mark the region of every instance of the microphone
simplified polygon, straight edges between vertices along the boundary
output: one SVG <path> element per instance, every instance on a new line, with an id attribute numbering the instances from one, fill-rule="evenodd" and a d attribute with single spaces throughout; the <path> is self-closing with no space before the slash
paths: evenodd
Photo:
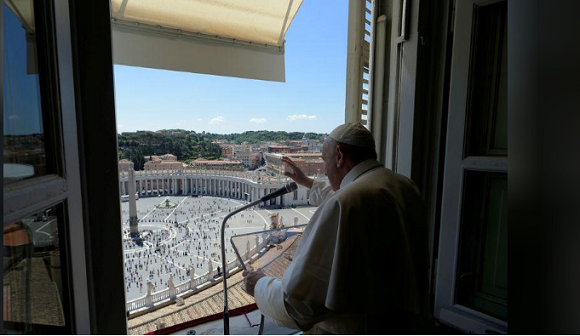
<path id="1" fill-rule="evenodd" d="M 261 202 L 265 202 L 280 196 L 294 191 L 297 190 L 298 186 L 295 182 L 290 182 L 292 183 L 285 184 L 287 185 L 271 193 L 266 195 L 261 198 L 260 199 Z"/>

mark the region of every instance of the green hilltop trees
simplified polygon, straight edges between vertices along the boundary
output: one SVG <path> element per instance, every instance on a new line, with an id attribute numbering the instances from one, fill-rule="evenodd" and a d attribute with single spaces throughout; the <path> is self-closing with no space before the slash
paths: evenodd
<path id="1" fill-rule="evenodd" d="M 308 139 L 321 139 L 323 135 L 314 133 L 274 131 L 249 131 L 239 134 L 232 134 L 198 133 L 181 129 L 169 129 L 155 132 L 150 131 L 125 132 L 118 135 L 119 159 L 125 158 L 133 162 L 136 170 L 142 170 L 144 165 L 146 156 L 159 155 L 170 153 L 177 156 L 179 161 L 188 162 L 198 158 L 213 159 L 221 159 L 221 148 L 213 142 L 217 140 L 225 140 L 236 143 L 248 142 L 254 144 L 263 141 L 269 141 L 276 142 L 286 140 L 301 140 L 304 136 Z"/>

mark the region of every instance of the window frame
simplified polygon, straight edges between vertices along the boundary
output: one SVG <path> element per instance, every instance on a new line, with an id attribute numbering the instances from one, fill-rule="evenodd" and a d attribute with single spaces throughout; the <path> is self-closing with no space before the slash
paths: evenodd
<path id="1" fill-rule="evenodd" d="M 441 218 L 438 257 L 436 267 L 435 300 L 434 316 L 444 323 L 460 329 L 465 332 L 482 334 L 490 332 L 507 333 L 508 322 L 499 319 L 459 304 L 455 303 L 456 283 L 458 268 L 458 258 L 465 178 L 465 171 L 478 171 L 508 173 L 508 157 L 502 157 L 464 156 L 464 151 L 466 136 L 467 108 L 471 60 L 471 49 L 474 6 L 488 4 L 506 0 L 462 0 L 455 3 L 455 15 L 451 72 L 445 162 L 441 210 Z"/>
<path id="2" fill-rule="evenodd" d="M 76 115 L 72 73 L 68 3 L 64 1 L 43 1 L 35 0 L 34 5 L 36 28 L 42 35 L 37 34 L 39 69 L 39 82 L 41 89 L 41 103 L 48 174 L 10 183 L 4 185 L 4 223 L 12 222 L 33 214 L 52 206 L 58 206 L 59 247 L 61 254 L 61 272 L 63 280 L 63 307 L 65 311 L 65 326 L 32 325 L 33 331 L 43 333 L 89 333 L 88 325 L 89 311 L 87 296 L 84 250 L 84 232 L 82 222 L 81 194 L 76 125 Z"/>

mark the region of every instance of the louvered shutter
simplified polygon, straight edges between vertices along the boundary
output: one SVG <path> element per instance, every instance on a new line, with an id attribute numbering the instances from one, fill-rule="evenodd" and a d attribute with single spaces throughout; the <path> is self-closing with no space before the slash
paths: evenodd
<path id="1" fill-rule="evenodd" d="M 370 96 L 372 84 L 372 62 L 371 58 L 373 45 L 373 14 L 374 0 L 350 0 L 349 11 L 348 47 L 347 70 L 346 100 L 345 109 L 345 122 L 360 122 L 369 129 Z"/>

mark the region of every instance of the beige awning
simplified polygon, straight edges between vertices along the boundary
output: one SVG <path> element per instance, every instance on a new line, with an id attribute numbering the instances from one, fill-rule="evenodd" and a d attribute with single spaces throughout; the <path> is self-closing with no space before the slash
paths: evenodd
<path id="1" fill-rule="evenodd" d="M 114 52 L 115 63 L 163 69 L 278 81 L 284 81 L 284 37 L 303 0 L 111 0 Z"/>
<path id="2" fill-rule="evenodd" d="M 24 29 L 29 33 L 34 33 L 35 27 L 33 8 L 33 0 L 4 0 L 5 4 L 13 11 L 16 16 L 21 22 Z"/>

